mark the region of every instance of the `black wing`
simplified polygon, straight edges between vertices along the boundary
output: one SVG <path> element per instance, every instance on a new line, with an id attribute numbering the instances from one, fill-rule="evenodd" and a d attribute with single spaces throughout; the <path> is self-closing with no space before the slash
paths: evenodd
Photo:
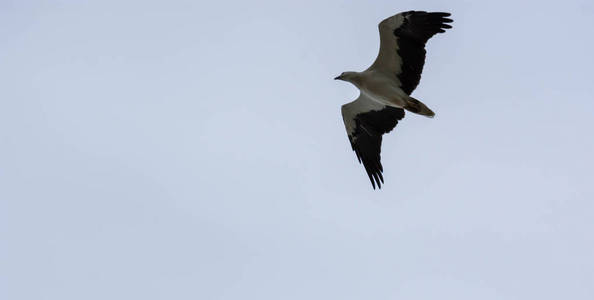
<path id="1" fill-rule="evenodd" d="M 422 11 L 410 11 L 403 13 L 404 19 L 402 25 L 395 29 L 393 33 L 399 39 L 397 40 L 398 48 L 397 52 L 402 61 L 401 72 L 397 76 L 401 83 L 401 88 L 405 93 L 410 94 L 417 86 L 420 80 L 426 56 L 425 44 L 432 36 L 438 33 L 442 33 L 451 26 L 447 24 L 453 21 L 447 17 L 451 14 L 440 12 L 429 13 Z"/>
<path id="2" fill-rule="evenodd" d="M 378 56 L 373 64 L 369 69 L 380 70 L 387 73 L 392 73 L 399 79 L 401 89 L 406 93 L 410 95 L 419 83 L 425 60 L 426 55 L 425 44 L 434 34 L 446 32 L 444 31 L 452 26 L 448 24 L 454 21 L 446 17 L 450 17 L 450 13 L 440 12 L 408 11 L 395 15 L 384 20 L 379 24 L 380 38 L 380 50 Z"/>
<path id="3" fill-rule="evenodd" d="M 391 131 L 404 116 L 404 110 L 400 108 L 396 108 L 384 106 L 383 109 L 354 114 L 354 118 L 349 121 L 354 122 L 349 133 L 349 125 L 347 125 L 347 131 L 351 145 L 360 163 L 362 163 L 375 190 L 376 184 L 380 189 L 383 182 L 381 158 L 381 149 L 382 135 Z M 343 110 L 343 116 L 346 126 L 347 118 Z"/>

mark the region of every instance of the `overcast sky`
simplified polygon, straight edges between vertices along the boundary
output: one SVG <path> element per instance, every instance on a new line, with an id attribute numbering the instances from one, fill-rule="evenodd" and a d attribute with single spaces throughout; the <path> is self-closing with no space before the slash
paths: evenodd
<path id="1" fill-rule="evenodd" d="M 594 3 L 590 1 L 244 1 L 40 1 L 0 0 L 0 299 L 32 299 L 446 299 L 594 299 Z M 350 147 L 340 115 L 340 106 L 358 97 L 356 87 L 331 79 L 345 70 L 361 71 L 373 63 L 379 47 L 377 23 L 388 16 L 410 9 L 451 12 L 455 28 L 430 40 L 423 78 L 413 95 L 437 112 L 434 120 L 410 114 L 383 141 L 384 188 L 374 191 Z"/>

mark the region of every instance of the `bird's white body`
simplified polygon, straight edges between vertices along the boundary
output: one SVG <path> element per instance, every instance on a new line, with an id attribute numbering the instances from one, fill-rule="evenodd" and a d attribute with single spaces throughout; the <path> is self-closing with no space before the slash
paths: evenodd
<path id="1" fill-rule="evenodd" d="M 358 87 L 361 93 L 372 100 L 387 106 L 402 108 L 404 107 L 409 96 L 399 87 L 398 79 L 394 76 L 387 75 L 383 72 L 371 69 L 358 73 L 361 79 L 361 83 Z"/>

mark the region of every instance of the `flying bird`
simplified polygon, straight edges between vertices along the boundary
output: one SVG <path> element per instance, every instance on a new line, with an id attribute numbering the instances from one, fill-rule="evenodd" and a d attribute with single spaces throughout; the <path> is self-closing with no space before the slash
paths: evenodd
<path id="1" fill-rule="evenodd" d="M 382 173 L 383 169 L 380 158 L 382 135 L 390 132 L 405 115 L 405 110 L 432 118 L 435 113 L 420 101 L 410 96 L 419 83 L 425 60 L 426 51 L 425 44 L 434 34 L 443 33 L 447 29 L 452 28 L 448 23 L 454 22 L 449 17 L 450 13 L 441 12 L 407 11 L 392 16 L 379 23 L 380 43 L 379 54 L 371 66 L 363 72 L 344 72 L 334 79 L 350 82 L 360 90 L 360 95 L 356 100 L 342 106 L 341 111 L 350 143 L 359 161 L 364 167 L 375 190 L 376 184 L 379 189 L 384 181 Z"/>

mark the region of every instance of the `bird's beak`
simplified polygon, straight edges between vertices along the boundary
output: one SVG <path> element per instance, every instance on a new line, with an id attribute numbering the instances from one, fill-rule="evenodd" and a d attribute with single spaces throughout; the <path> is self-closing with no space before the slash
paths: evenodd
<path id="1" fill-rule="evenodd" d="M 334 80 L 341 80 L 342 79 L 340 75 L 336 77 L 335 76 Z"/>

